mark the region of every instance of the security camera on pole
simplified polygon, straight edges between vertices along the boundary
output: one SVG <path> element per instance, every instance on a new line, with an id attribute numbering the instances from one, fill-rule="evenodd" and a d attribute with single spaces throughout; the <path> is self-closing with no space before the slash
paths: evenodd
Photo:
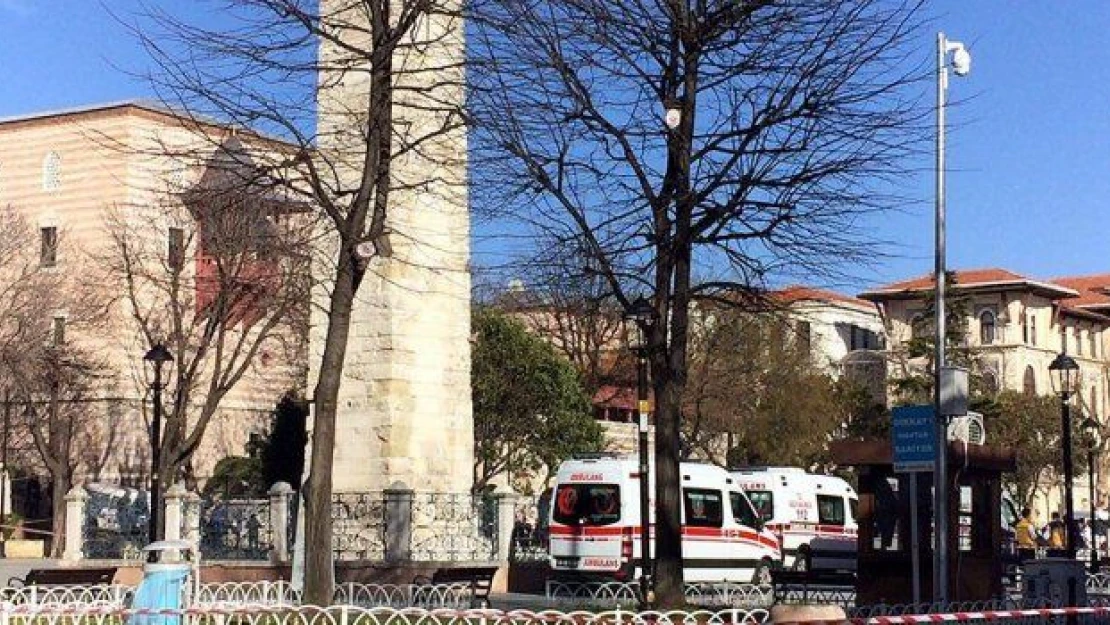
<path id="1" fill-rule="evenodd" d="M 936 185 L 935 204 L 935 279 L 936 285 L 935 308 L 935 325 L 934 404 L 936 408 L 936 461 L 934 485 L 946 485 L 948 481 L 947 462 L 947 428 L 948 416 L 942 410 L 942 371 L 945 365 L 945 339 L 946 335 L 945 290 L 946 255 L 945 242 L 945 113 L 948 78 L 949 56 L 952 70 L 957 76 L 965 76 L 969 73 L 971 60 L 964 44 L 948 40 L 944 33 L 938 33 L 937 40 Z M 933 576 L 934 602 L 947 603 L 948 577 L 948 499 L 943 495 L 947 488 L 934 488 L 934 504 L 936 536 L 933 558 Z"/>

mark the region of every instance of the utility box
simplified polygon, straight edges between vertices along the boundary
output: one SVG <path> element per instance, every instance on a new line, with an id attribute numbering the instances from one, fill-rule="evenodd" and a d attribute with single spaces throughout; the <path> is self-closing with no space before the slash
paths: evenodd
<path id="1" fill-rule="evenodd" d="M 1085 563 L 1077 560 L 1064 558 L 1045 558 L 1025 561 L 1022 582 L 1023 597 L 1028 606 L 1062 606 L 1075 607 L 1088 605 L 1085 580 L 1086 576 Z"/>

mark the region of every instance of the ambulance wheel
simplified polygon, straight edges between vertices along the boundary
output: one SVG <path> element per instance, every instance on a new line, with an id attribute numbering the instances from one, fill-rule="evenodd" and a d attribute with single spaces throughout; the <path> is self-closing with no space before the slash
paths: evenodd
<path id="1" fill-rule="evenodd" d="M 772 584 L 771 571 L 771 562 L 765 559 L 757 564 L 754 573 L 753 571 L 752 583 L 761 586 L 769 586 Z"/>
<path id="2" fill-rule="evenodd" d="M 808 549 L 803 548 L 798 551 L 795 557 L 792 567 L 793 570 L 797 572 L 806 572 L 810 570 L 811 566 L 811 555 Z"/>

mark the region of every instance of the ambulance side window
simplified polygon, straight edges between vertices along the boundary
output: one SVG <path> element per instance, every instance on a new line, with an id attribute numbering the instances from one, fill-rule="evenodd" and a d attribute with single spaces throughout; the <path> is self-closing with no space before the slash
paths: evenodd
<path id="1" fill-rule="evenodd" d="M 817 495 L 818 518 L 818 522 L 823 525 L 838 525 L 843 526 L 845 523 L 845 509 L 843 497 L 837 496 L 821 495 Z"/>
<path id="2" fill-rule="evenodd" d="M 758 523 L 755 512 L 749 503 L 741 493 L 731 492 L 729 494 L 732 513 L 734 520 L 741 525 L 752 528 L 757 527 Z"/>
<path id="3" fill-rule="evenodd" d="M 853 522 L 858 522 L 858 499 L 852 496 L 849 500 L 849 510 L 851 518 Z"/>
<path id="4" fill-rule="evenodd" d="M 685 524 L 692 527 L 721 527 L 723 520 L 723 504 L 721 491 L 706 489 L 684 489 Z"/>
<path id="5" fill-rule="evenodd" d="M 758 513 L 763 519 L 767 521 L 771 520 L 774 515 L 773 510 L 773 492 L 764 490 L 747 490 L 747 496 Z"/>

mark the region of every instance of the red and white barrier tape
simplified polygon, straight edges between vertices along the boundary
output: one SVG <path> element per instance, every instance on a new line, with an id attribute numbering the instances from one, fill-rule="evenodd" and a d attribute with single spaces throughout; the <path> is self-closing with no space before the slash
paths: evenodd
<path id="1" fill-rule="evenodd" d="M 1075 615 L 1110 615 L 1110 607 L 1091 607 L 1087 608 L 1076 607 L 1072 608 L 1056 608 L 1005 610 L 890 616 L 880 616 L 857 618 L 796 621 L 781 622 L 776 625 L 908 625 L 934 623 L 957 623 L 987 621 L 1005 622 L 1011 620 L 1042 617 L 1042 618 Z"/>

